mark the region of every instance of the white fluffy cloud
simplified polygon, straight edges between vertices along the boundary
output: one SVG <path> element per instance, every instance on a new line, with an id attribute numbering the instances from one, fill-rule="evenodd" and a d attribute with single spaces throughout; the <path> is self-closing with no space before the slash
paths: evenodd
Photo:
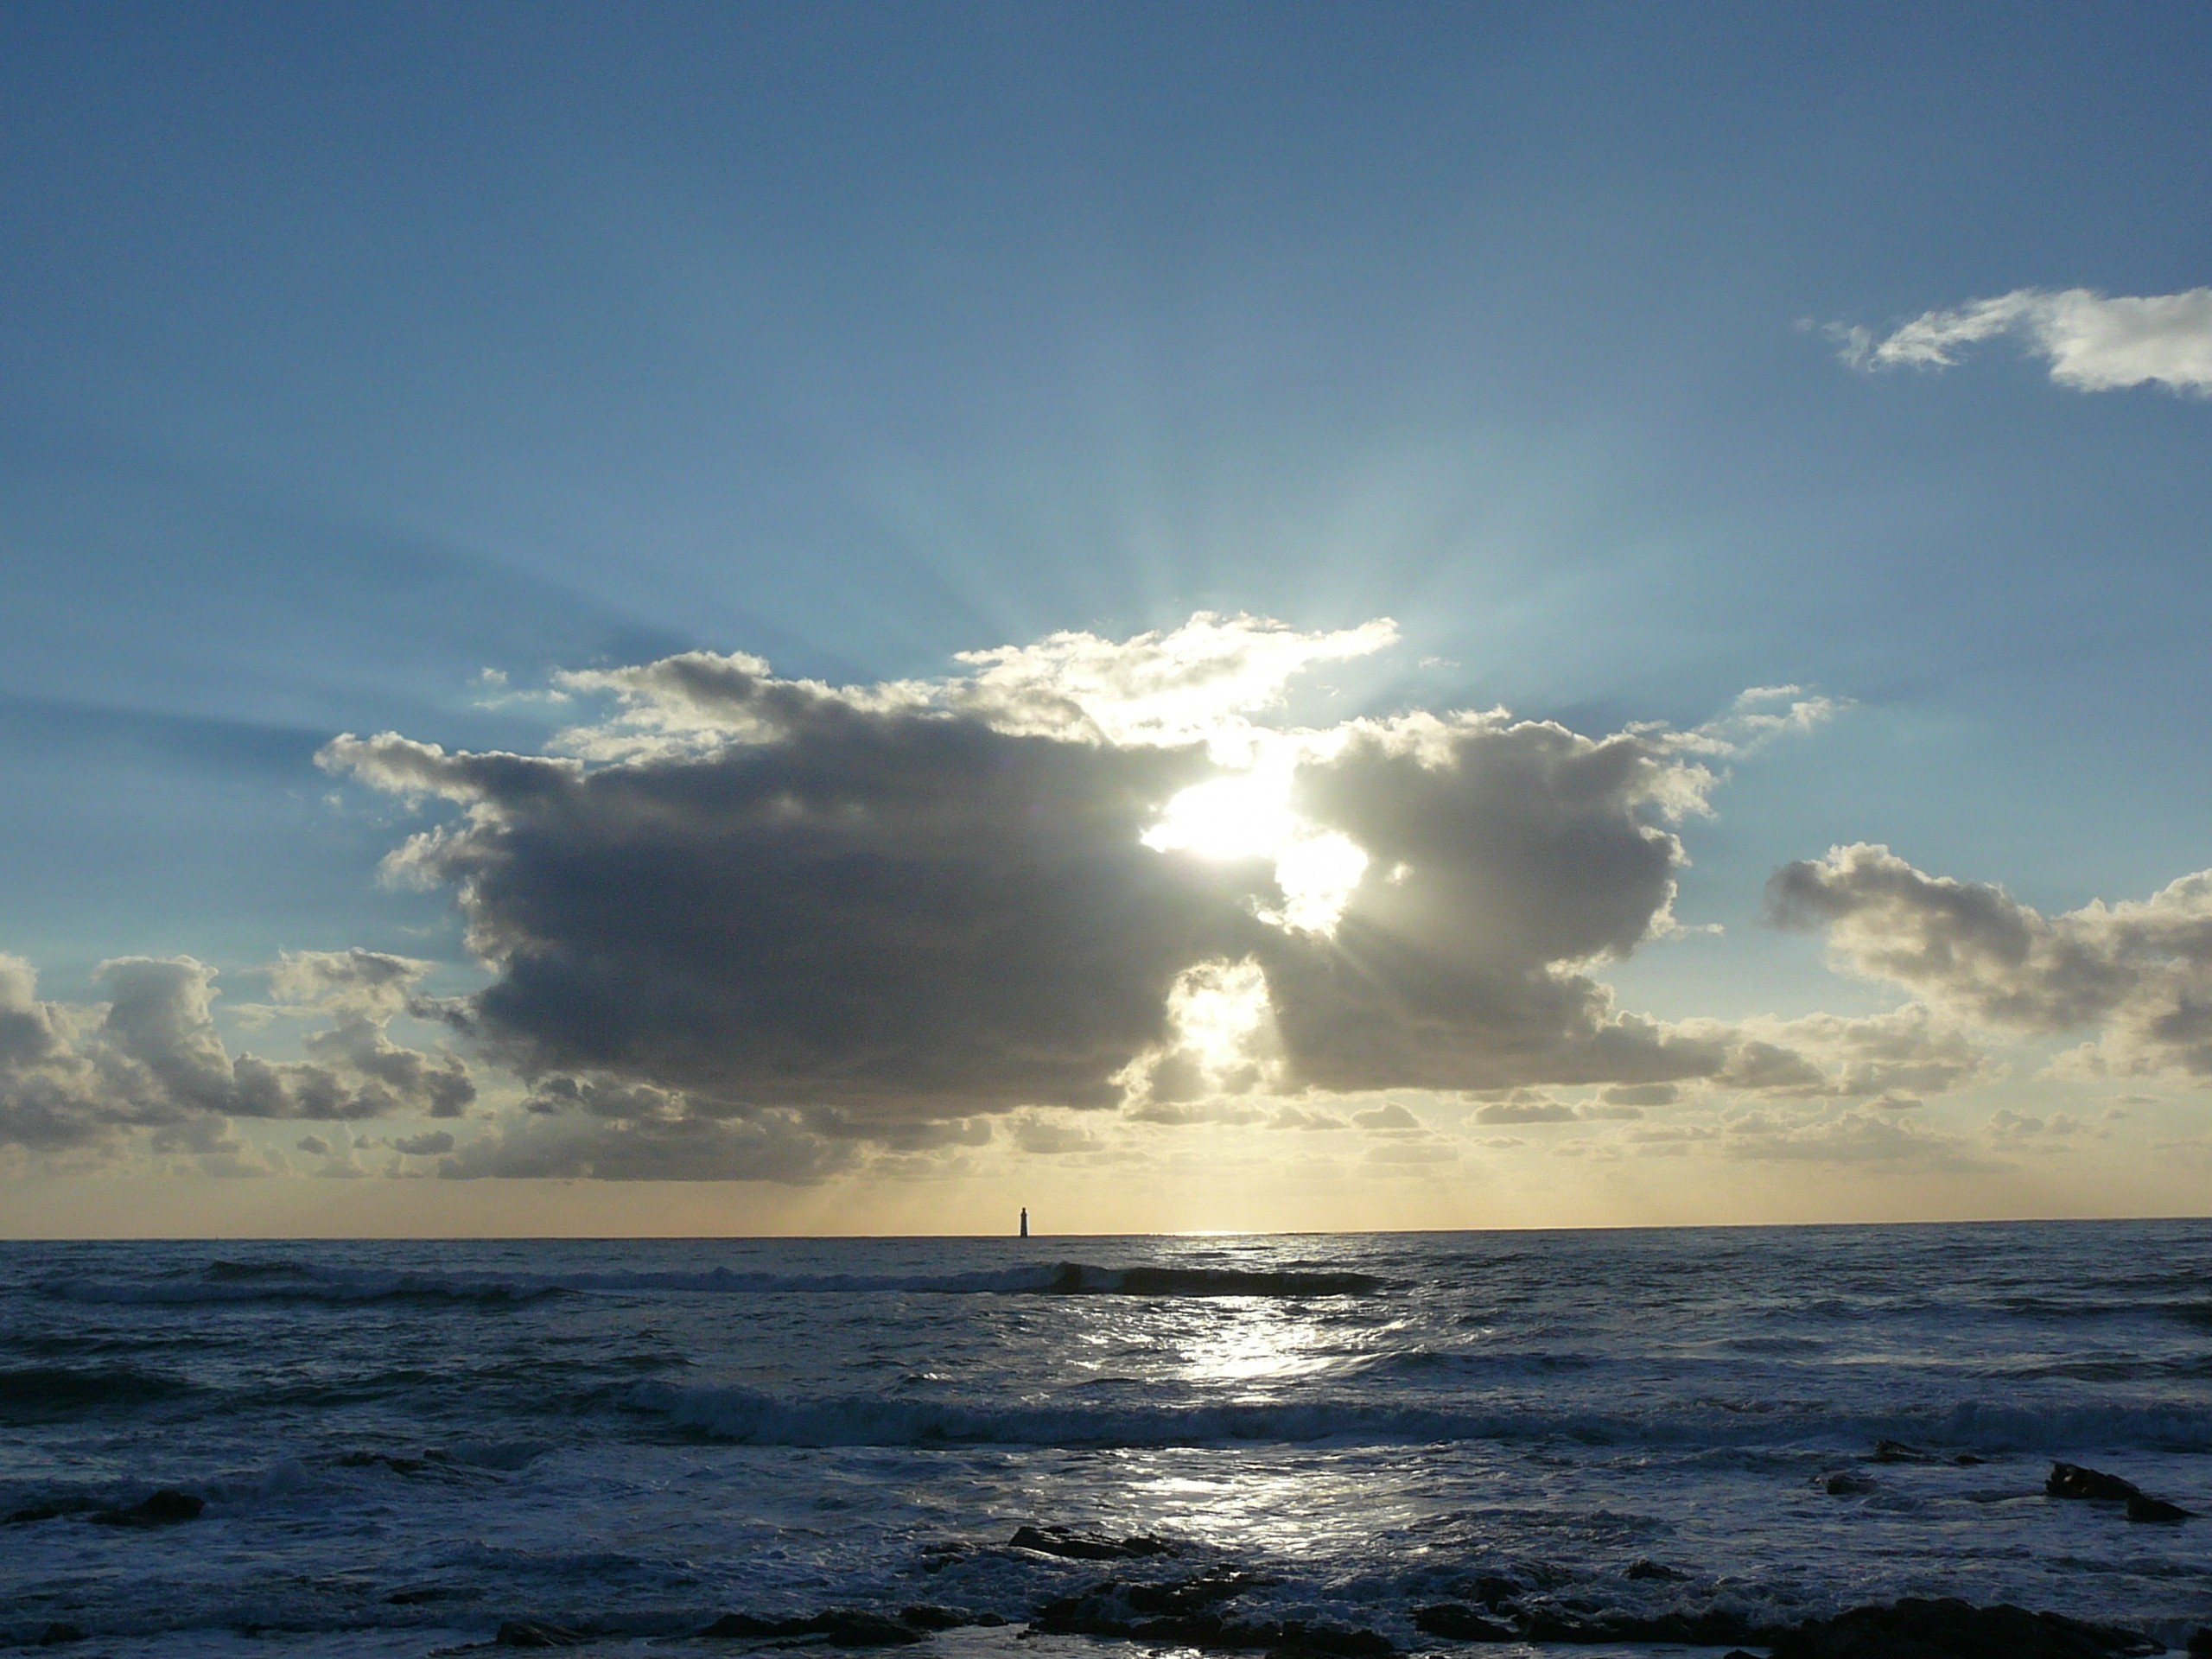
<path id="1" fill-rule="evenodd" d="M 2093 1039 L 2064 1058 L 2060 1070 L 2093 1075 L 2212 1077 L 2212 871 L 2182 877 L 2143 902 L 2103 903 L 2047 918 L 1995 886 L 1926 874 L 1884 847 L 1862 843 L 1834 849 L 1824 859 L 1796 862 L 1777 872 L 1769 887 L 1772 913 L 1785 925 L 1825 928 L 1835 957 L 1849 971 L 1903 985 L 1931 1006 L 1987 1027 L 2037 1037 L 2094 1029 Z"/>
<path id="2" fill-rule="evenodd" d="M 1847 363 L 1872 371 L 1903 366 L 1941 370 L 1955 365 L 1962 348 L 1998 337 L 2013 337 L 2050 364 L 2050 378 L 2058 384 L 2088 392 L 2157 384 L 2176 391 L 2212 393 L 2212 286 L 2171 294 L 2144 296 L 2107 296 L 2084 288 L 2055 291 L 2023 289 L 1951 309 L 1926 312 L 1883 337 L 1862 327 L 1834 329 Z"/>
<path id="3" fill-rule="evenodd" d="M 222 1129 L 229 1118 L 332 1120 L 401 1116 L 457 1117 L 476 1096 L 463 1063 L 449 1054 L 433 1057 L 392 1042 L 386 1028 L 429 964 L 375 952 L 288 953 L 270 976 L 272 988 L 299 1014 L 327 1021 L 302 1039 L 309 1059 L 286 1063 L 228 1051 L 213 1020 L 214 970 L 191 957 L 116 959 L 97 971 L 111 996 L 105 1005 L 70 1005 L 40 1000 L 34 970 L 22 959 L 0 955 L 0 1144 L 44 1153 L 111 1151 L 133 1131 L 152 1130 L 164 1145 L 189 1153 L 236 1150 Z"/>

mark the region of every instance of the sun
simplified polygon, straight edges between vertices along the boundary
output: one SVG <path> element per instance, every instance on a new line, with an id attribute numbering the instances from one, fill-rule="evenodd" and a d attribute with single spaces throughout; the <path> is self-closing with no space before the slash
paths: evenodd
<path id="1" fill-rule="evenodd" d="M 1211 860 L 1265 859 L 1271 861 L 1283 904 L 1257 912 L 1262 919 L 1290 931 L 1325 936 L 1333 933 L 1370 862 L 1367 852 L 1343 833 L 1315 825 L 1295 810 L 1290 801 L 1294 755 L 1264 756 L 1248 770 L 1216 778 L 1185 789 L 1167 801 L 1158 821 L 1140 840 L 1157 852 L 1181 852 Z"/>

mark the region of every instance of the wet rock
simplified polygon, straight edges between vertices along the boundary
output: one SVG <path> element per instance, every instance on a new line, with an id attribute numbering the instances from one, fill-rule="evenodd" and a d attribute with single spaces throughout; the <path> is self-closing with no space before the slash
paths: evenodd
<path id="1" fill-rule="evenodd" d="M 1497 1575 L 1484 1574 L 1475 1578 L 1473 1588 L 1473 1598 L 1493 1613 L 1510 1605 L 1526 1591 L 1527 1586 L 1515 1580 Z"/>
<path id="2" fill-rule="evenodd" d="M 1906 1599 L 1893 1605 L 1856 1608 L 1834 1618 L 1770 1633 L 1766 1640 L 1772 1659 L 2107 1659 L 2158 1652 L 2161 1648 L 2139 1632 L 2086 1624 L 2047 1612 L 2034 1613 L 2008 1604 L 1980 1608 L 1955 1599 Z"/>
<path id="3" fill-rule="evenodd" d="M 2167 1501 L 2138 1492 L 2127 1497 L 2126 1510 L 2126 1518 L 2133 1522 L 2171 1523 L 2191 1518 L 2194 1512 Z"/>
<path id="4" fill-rule="evenodd" d="M 493 1646 L 532 1649 L 550 1649 L 580 1645 L 590 1639 L 586 1634 L 552 1624 L 532 1620 L 506 1620 L 500 1624 L 493 1639 Z"/>
<path id="5" fill-rule="evenodd" d="M 1896 1440 L 1883 1439 L 1878 1440 L 1868 1461 L 1878 1464 L 1930 1464 L 1939 1461 L 1937 1454 Z"/>
<path id="6" fill-rule="evenodd" d="M 1188 1592 L 1200 1585 L 1227 1586 L 1230 1577 L 1217 1574 L 1177 1586 L 1129 1586 L 1109 1580 L 1082 1594 L 1056 1599 L 1036 1609 L 1030 1628 L 1039 1634 L 1105 1637 L 1215 1651 L 1259 1650 L 1287 1659 L 1388 1659 L 1396 1651 L 1388 1639 L 1373 1631 L 1294 1621 L 1236 1620 L 1207 1609 L 1147 1617 L 1139 1602 L 1154 1602 L 1159 1592 Z"/>
<path id="7" fill-rule="evenodd" d="M 1688 1576 L 1680 1571 L 1648 1559 L 1640 1559 L 1631 1563 L 1624 1575 L 1630 1580 L 1679 1580 Z"/>
<path id="8" fill-rule="evenodd" d="M 56 1518 L 67 1512 L 64 1506 L 57 1503 L 43 1503 L 20 1508 L 0 1518 L 0 1524 L 10 1525 L 29 1524 Z"/>
<path id="9" fill-rule="evenodd" d="M 2193 1517 L 2193 1511 L 2145 1493 L 2132 1482 L 2099 1471 L 2063 1462 L 2054 1462 L 2046 1483 L 2045 1494 L 2053 1498 L 2124 1503 L 2130 1522 L 2171 1524 Z"/>
<path id="10" fill-rule="evenodd" d="M 1133 1611 L 1154 1616 L 1175 1616 L 1198 1612 L 1216 1606 L 1253 1589 L 1270 1587 L 1280 1581 L 1218 1567 L 1194 1578 L 1162 1584 L 1131 1584 L 1120 1592 Z"/>
<path id="11" fill-rule="evenodd" d="M 2205 1659 L 2212 1655 L 2212 1626 L 2200 1628 L 2189 1638 L 2186 1651 L 2193 1659 Z"/>
<path id="12" fill-rule="evenodd" d="M 914 1630 L 931 1632 L 964 1627 L 976 1622 L 971 1615 L 935 1605 L 919 1604 L 904 1607 L 898 1615 L 899 1622 Z"/>
<path id="13" fill-rule="evenodd" d="M 1775 1633 L 1738 1615 L 1713 1609 L 1694 1613 L 1672 1612 L 1649 1617 L 1567 1617 L 1548 1609 L 1535 1611 L 1522 1619 L 1521 1639 L 1533 1643 L 1547 1642 L 1585 1645 L 1609 1643 L 1719 1647 L 1744 1644 L 1764 1645 Z"/>
<path id="14" fill-rule="evenodd" d="M 1822 1482 L 1824 1489 L 1828 1495 L 1840 1497 L 1868 1495 L 1877 1491 L 1877 1484 L 1870 1478 L 1846 1471 L 1829 1475 Z"/>
<path id="15" fill-rule="evenodd" d="M 699 1633 L 700 1637 L 741 1638 L 821 1637 L 839 1646 L 878 1647 L 915 1643 L 925 1639 L 922 1631 L 898 1619 L 863 1610 L 830 1609 L 804 1619 L 765 1619 L 746 1614 L 725 1614 Z"/>
<path id="16" fill-rule="evenodd" d="M 1516 1632 L 1509 1626 L 1482 1616 L 1465 1605 L 1456 1604 L 1440 1604 L 1417 1609 L 1413 1617 L 1414 1626 L 1424 1634 L 1457 1642 L 1507 1642 L 1517 1640 Z"/>
<path id="17" fill-rule="evenodd" d="M 76 1643 L 86 1639 L 86 1633 L 78 1626 L 64 1621 L 55 1621 L 46 1626 L 36 1638 L 36 1644 L 41 1646 L 56 1646 Z"/>
<path id="18" fill-rule="evenodd" d="M 1101 1535 L 1082 1534 L 1065 1527 L 1039 1527 L 1020 1526 L 1009 1541 L 1009 1546 L 1076 1560 L 1099 1560 L 1140 1558 L 1175 1554 L 1175 1547 L 1167 1541 L 1145 1534 L 1116 1540 Z"/>
<path id="19" fill-rule="evenodd" d="M 205 1506 L 205 1498 L 173 1489 L 160 1489 L 137 1504 L 129 1508 L 99 1511 L 90 1516 L 94 1524 L 118 1527 L 156 1528 L 198 1519 Z"/>
<path id="20" fill-rule="evenodd" d="M 2045 1495 L 2053 1498 L 2120 1502 L 2141 1496 L 2139 1487 L 2123 1478 L 2083 1466 L 2061 1461 L 2054 1463 L 2046 1482 Z"/>

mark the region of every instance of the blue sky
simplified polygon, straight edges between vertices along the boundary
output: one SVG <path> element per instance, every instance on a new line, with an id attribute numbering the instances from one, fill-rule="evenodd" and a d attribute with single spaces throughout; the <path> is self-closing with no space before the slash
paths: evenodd
<path id="1" fill-rule="evenodd" d="M 1759 925 L 1771 872 L 1859 839 L 2051 912 L 2147 893 L 2210 862 L 2205 400 L 2153 385 L 2083 392 L 2004 339 L 1941 371 L 1848 367 L 1826 325 L 1872 328 L 2018 289 L 2176 296 L 2212 281 L 2212 14 L 2187 4 L 2113 8 L 537 7 L 17 7 L 0 29 L 0 946 L 37 967 L 41 995 L 91 1006 L 103 959 L 188 953 L 221 969 L 234 1001 L 278 951 L 367 948 L 436 963 L 432 986 L 473 985 L 450 893 L 379 886 L 377 863 L 411 826 L 404 802 L 337 788 L 313 757 L 341 730 L 536 752 L 573 712 L 486 696 L 485 668 L 531 689 L 556 671 L 735 651 L 837 684 L 946 674 L 954 653 L 1082 629 L 1117 640 L 1213 609 L 1323 632 L 1390 616 L 1403 640 L 1301 694 L 1300 718 L 1500 704 L 1587 733 L 1710 721 L 1745 687 L 1796 683 L 1850 707 L 1743 760 L 1687 842 L 1676 918 L 1727 931 L 1648 948 L 1607 974 L 1627 1003 L 1669 1020 L 1887 1007 L 1893 992 L 1824 969 L 1821 938 Z"/>

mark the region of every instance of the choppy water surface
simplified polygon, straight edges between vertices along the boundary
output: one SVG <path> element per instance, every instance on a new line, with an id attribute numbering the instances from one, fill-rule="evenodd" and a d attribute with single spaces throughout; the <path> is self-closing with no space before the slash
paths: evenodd
<path id="1" fill-rule="evenodd" d="M 1727 1608 L 1779 1622 L 1898 1594 L 1949 1593 L 2143 1625 L 2172 1638 L 2212 1618 L 2212 1521 L 2132 1526 L 2118 1510 L 2040 1495 L 2052 1458 L 2094 1464 L 2192 1509 L 2212 1512 L 2212 1223 L 1203 1239 L 0 1245 L 0 1515 L 27 1516 L 0 1528 L 0 1641 L 70 1622 L 116 1651 L 427 1653 L 523 1616 L 668 1637 L 733 1610 L 768 1617 L 926 1602 L 1022 1621 L 1039 1602 L 1125 1572 L 1005 1547 L 1023 1522 L 1164 1535 L 1185 1545 L 1179 1568 L 1228 1560 L 1271 1578 L 1239 1611 L 1360 1625 L 1422 1649 L 1408 1616 L 1490 1573 L 1575 1609 Z M 167 1486 L 208 1499 L 198 1521 L 145 1529 L 92 1521 Z M 1928 1462 L 1870 1462 L 1884 1438 L 1926 1450 Z M 1865 1490 L 1832 1497 L 1825 1478 L 1850 1471 Z M 1681 1576 L 1627 1576 L 1643 1560 Z"/>

